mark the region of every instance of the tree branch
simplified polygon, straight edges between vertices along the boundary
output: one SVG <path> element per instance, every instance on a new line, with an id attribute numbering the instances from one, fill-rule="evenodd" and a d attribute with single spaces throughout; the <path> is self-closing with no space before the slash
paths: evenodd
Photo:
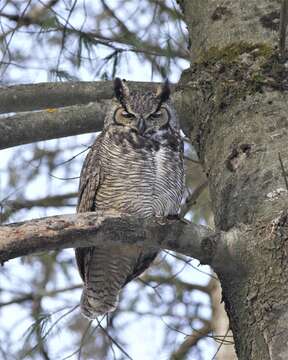
<path id="1" fill-rule="evenodd" d="M 177 351 L 172 354 L 171 359 L 172 360 L 180 360 L 185 359 L 189 352 L 193 346 L 197 345 L 198 341 L 199 341 L 209 334 L 211 330 L 211 326 L 210 322 L 207 322 L 207 323 L 203 325 L 203 327 L 198 330 L 194 330 L 192 335 L 188 336 L 185 340 L 181 345 Z"/>
<path id="2" fill-rule="evenodd" d="M 103 212 L 96 212 L 73 215 L 55 216 L 7 225 L 0 227 L 0 263 L 13 258 L 37 252 L 64 248 L 106 245 L 106 246 L 117 245 L 125 246 L 138 245 L 155 248 L 166 248 L 198 259 L 202 263 L 208 264 L 218 268 L 224 268 L 231 271 L 231 258 L 233 262 L 232 266 L 235 270 L 235 256 L 233 246 L 238 231 L 232 230 L 226 233 L 216 233 L 207 227 L 181 221 L 158 220 L 159 218 L 142 219 L 113 212 Z"/>
<path id="3" fill-rule="evenodd" d="M 31 209 L 34 207 L 58 207 L 71 206 L 76 207 L 76 200 L 74 204 L 68 201 L 78 196 L 78 192 L 70 192 L 65 194 L 53 195 L 44 197 L 33 200 L 27 199 L 20 199 L 12 201 L 7 200 L 0 203 L 0 208 L 1 206 L 4 210 L 2 214 L 0 210 L 0 224 L 7 221 L 11 215 L 20 210 L 25 209 Z"/>
<path id="4" fill-rule="evenodd" d="M 201 291 L 209 295 L 210 295 L 211 291 L 210 287 L 206 285 L 206 286 L 201 285 L 187 282 L 180 279 L 175 276 L 167 276 L 153 275 L 145 274 L 145 276 L 140 278 L 146 283 L 149 282 L 153 282 L 157 283 L 158 286 L 164 284 L 175 286 L 177 288 L 185 289 L 186 290 L 190 292 L 193 291 L 198 290 L 196 291 Z"/>
<path id="5" fill-rule="evenodd" d="M 22 304 L 23 302 L 32 301 L 36 299 L 42 298 L 45 297 L 53 297 L 58 294 L 60 293 L 69 292 L 73 290 L 80 289 L 84 286 L 81 284 L 76 284 L 78 285 L 73 285 L 68 287 L 60 288 L 55 290 L 47 291 L 42 291 L 38 289 L 37 293 L 33 292 L 19 296 L 7 301 L 1 302 L 0 303 L 0 308 L 2 307 L 11 305 L 16 304 Z"/>
<path id="6" fill-rule="evenodd" d="M 75 247 L 98 246 L 109 246 L 113 245 L 130 246 L 135 245 L 156 248 L 166 248 L 198 259 L 202 263 L 227 267 L 231 258 L 231 247 L 229 243 L 235 240 L 235 233 L 216 233 L 207 227 L 181 221 L 173 221 L 156 218 L 143 219 L 132 216 L 122 216 L 117 212 L 99 212 L 84 213 L 72 215 L 55 216 L 7 225 L 0 227 L 0 262 L 3 263 L 8 260 L 21 256 L 43 251 Z M 235 258 L 233 258 L 233 264 L 235 269 Z"/>
<path id="7" fill-rule="evenodd" d="M 75 82 L 26 84 L 10 86 L 4 86 L 0 87 L 0 113 L 19 112 L 62 107 L 73 105 L 87 104 L 91 102 L 97 102 L 104 100 L 111 99 L 114 95 L 112 81 L 84 82 Z M 129 82 L 129 87 L 132 91 L 140 88 L 147 90 L 155 89 L 160 83 L 142 82 Z"/>
<path id="8" fill-rule="evenodd" d="M 4 205 L 5 206 L 9 207 L 12 211 L 17 211 L 23 209 L 30 209 L 34 207 L 53 207 L 72 206 L 76 207 L 76 205 L 75 204 L 71 204 L 66 200 L 70 200 L 74 198 L 77 198 L 78 194 L 78 192 L 70 192 L 68 193 L 67 193 L 56 195 L 47 196 L 33 200 L 27 199 L 21 199 L 13 201 L 6 201 Z"/>
<path id="9" fill-rule="evenodd" d="M 87 105 L 76 105 L 58 109 L 54 108 L 36 112 L 30 112 L 17 114 L 6 118 L 0 119 L 0 149 L 2 149 L 38 141 L 70 136 L 79 134 L 95 132 L 102 130 L 107 104 L 103 101 L 98 103 L 91 103 Z"/>

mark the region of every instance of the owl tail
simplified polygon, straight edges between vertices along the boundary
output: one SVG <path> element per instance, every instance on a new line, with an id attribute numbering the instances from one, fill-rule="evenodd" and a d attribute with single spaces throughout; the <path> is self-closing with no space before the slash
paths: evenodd
<path id="1" fill-rule="evenodd" d="M 81 299 L 81 311 L 84 316 L 90 319 L 92 319 L 110 312 L 114 311 L 117 305 L 119 294 L 121 289 L 127 281 L 127 279 L 134 271 L 135 265 L 139 257 L 140 250 L 137 248 L 128 248 L 117 247 L 109 248 L 94 247 L 91 254 L 86 271 L 85 278 L 84 287 Z"/>

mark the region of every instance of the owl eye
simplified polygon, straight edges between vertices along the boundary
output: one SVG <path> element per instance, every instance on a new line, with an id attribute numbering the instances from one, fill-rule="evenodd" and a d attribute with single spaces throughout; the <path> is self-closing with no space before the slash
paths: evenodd
<path id="1" fill-rule="evenodd" d="M 158 111 L 152 114 L 151 115 L 152 118 L 158 118 L 162 116 L 162 112 L 160 111 Z"/>
<path id="2" fill-rule="evenodd" d="M 126 126 L 130 126 L 130 124 L 134 122 L 135 118 L 135 116 L 134 114 L 129 112 L 125 109 L 123 107 L 116 109 L 116 110 L 114 114 L 114 120 L 116 124 Z"/>
<path id="3" fill-rule="evenodd" d="M 150 127 L 153 128 L 157 127 L 159 129 L 169 123 L 169 114 L 168 110 L 164 107 L 161 107 L 161 108 L 150 114 L 146 120 L 148 128 Z"/>
<path id="4" fill-rule="evenodd" d="M 121 115 L 126 118 L 133 118 L 136 117 L 132 114 L 126 111 L 122 111 Z"/>

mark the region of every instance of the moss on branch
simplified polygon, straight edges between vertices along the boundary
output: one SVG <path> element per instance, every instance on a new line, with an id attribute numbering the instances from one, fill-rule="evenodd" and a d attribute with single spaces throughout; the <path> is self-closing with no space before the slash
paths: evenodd
<path id="1" fill-rule="evenodd" d="M 213 76 L 213 81 L 218 80 L 222 82 L 224 88 L 229 88 L 225 92 L 233 95 L 237 98 L 257 92 L 262 92 L 264 87 L 284 91 L 288 90 L 288 70 L 283 61 L 280 57 L 278 49 L 274 48 L 267 44 L 263 43 L 250 43 L 242 41 L 236 43 L 232 43 L 224 47 L 212 47 L 207 50 L 203 51 L 195 62 L 194 68 L 197 73 L 206 72 Z"/>
<path id="2" fill-rule="evenodd" d="M 223 63 L 230 64 L 238 61 L 240 56 L 244 54 L 252 54 L 254 58 L 261 58 L 266 59 L 270 57 L 273 53 L 273 48 L 270 46 L 263 43 L 254 44 L 242 41 L 233 43 L 221 48 L 217 47 L 212 47 L 207 50 L 203 51 L 196 60 L 197 65 L 203 63 L 210 64 L 214 64 L 220 61 Z"/>

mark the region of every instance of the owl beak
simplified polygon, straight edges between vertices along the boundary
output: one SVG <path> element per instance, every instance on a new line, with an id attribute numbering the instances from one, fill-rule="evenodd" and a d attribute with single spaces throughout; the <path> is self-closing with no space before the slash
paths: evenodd
<path id="1" fill-rule="evenodd" d="M 146 130 L 146 126 L 144 118 L 140 117 L 137 123 L 138 132 L 142 135 L 145 131 Z"/>

